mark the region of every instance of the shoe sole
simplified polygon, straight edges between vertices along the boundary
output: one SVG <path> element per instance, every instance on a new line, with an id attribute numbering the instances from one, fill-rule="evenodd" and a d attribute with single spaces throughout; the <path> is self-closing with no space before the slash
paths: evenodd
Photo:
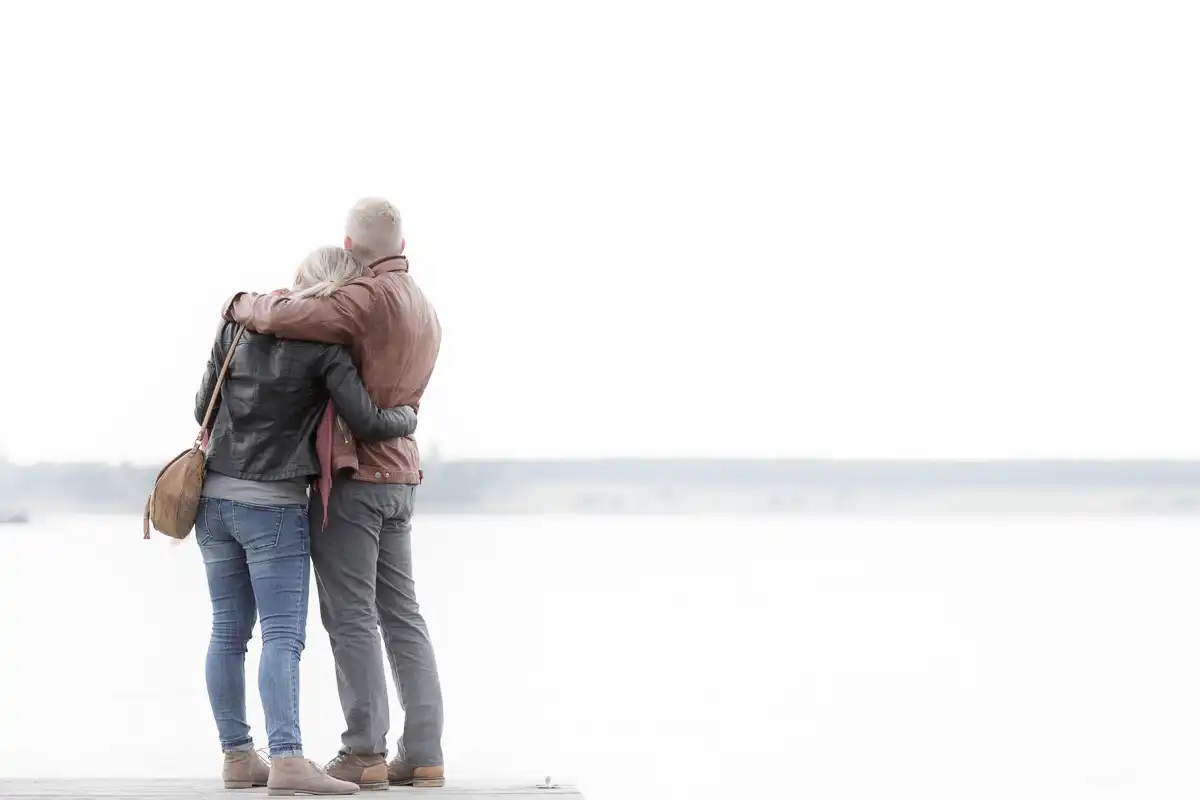
<path id="1" fill-rule="evenodd" d="M 266 783 L 255 783 L 251 781 L 232 781 L 226 780 L 224 783 L 224 788 L 229 789 L 247 789 L 257 787 L 265 787 Z"/>
<path id="2" fill-rule="evenodd" d="M 286 796 L 351 796 L 355 794 L 357 790 L 333 792 L 323 792 L 307 790 L 289 789 L 268 789 L 268 796 L 275 796 L 279 797 Z"/>
<path id="3" fill-rule="evenodd" d="M 357 783 L 360 789 L 364 791 L 383 791 L 389 789 L 389 784 L 386 780 L 381 782 Z"/>
<path id="4" fill-rule="evenodd" d="M 445 786 L 445 778 L 437 778 L 433 779 L 418 779 L 394 780 L 390 781 L 390 785 L 400 787 L 425 788 L 441 788 Z"/>

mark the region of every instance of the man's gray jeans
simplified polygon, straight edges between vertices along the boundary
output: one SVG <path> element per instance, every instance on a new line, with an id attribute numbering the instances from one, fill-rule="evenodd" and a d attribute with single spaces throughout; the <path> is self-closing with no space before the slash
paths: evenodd
<path id="1" fill-rule="evenodd" d="M 331 641 L 336 668 L 339 694 L 348 729 L 342 734 L 343 752 L 359 755 L 386 754 L 389 725 L 389 705 L 380 647 L 380 630 L 405 714 L 404 730 L 398 744 L 398 753 L 409 766 L 442 766 L 443 709 L 440 682 L 430 636 L 416 600 L 411 557 L 411 524 L 415 486 L 375 484 L 337 477 L 330 493 L 328 525 L 322 530 L 323 515 L 319 495 L 310 502 L 311 555 L 317 579 L 322 619 Z"/>

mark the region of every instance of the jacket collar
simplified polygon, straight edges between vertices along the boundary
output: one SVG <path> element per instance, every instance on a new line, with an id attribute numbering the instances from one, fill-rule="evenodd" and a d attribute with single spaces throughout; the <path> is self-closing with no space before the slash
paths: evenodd
<path id="1" fill-rule="evenodd" d="M 407 257 L 402 255 L 394 255 L 378 259 L 367 266 L 367 270 L 377 276 L 387 272 L 407 272 L 409 268 Z"/>

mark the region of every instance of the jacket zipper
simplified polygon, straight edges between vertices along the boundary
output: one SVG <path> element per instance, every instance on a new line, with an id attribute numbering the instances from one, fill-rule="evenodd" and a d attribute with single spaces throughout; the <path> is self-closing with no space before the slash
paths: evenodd
<path id="1" fill-rule="evenodd" d="M 340 416 L 336 418 L 336 424 L 338 429 L 342 434 L 343 440 L 345 444 L 349 444 L 349 439 L 344 426 L 344 423 Z"/>

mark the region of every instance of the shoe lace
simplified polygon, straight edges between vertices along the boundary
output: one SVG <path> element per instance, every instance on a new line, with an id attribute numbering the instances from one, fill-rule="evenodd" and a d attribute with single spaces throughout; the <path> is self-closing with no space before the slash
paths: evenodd
<path id="1" fill-rule="evenodd" d="M 322 768 L 314 762 L 309 761 L 327 773 L 334 768 L 344 763 L 346 754 L 340 752 L 336 757 L 329 762 Z"/>

